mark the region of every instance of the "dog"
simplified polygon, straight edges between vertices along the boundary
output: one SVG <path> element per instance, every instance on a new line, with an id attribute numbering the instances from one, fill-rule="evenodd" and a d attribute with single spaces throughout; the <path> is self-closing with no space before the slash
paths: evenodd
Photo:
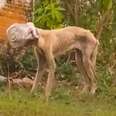
<path id="1" fill-rule="evenodd" d="M 83 28 L 74 26 L 70 26 L 59 29 L 47 30 L 35 27 L 33 23 L 29 22 L 30 23 L 21 24 L 17 23 L 10 26 L 7 30 L 7 35 L 9 43 L 10 44 L 12 48 L 22 48 L 26 47 L 30 45 L 34 46 L 34 48 L 35 54 L 37 59 L 38 67 L 34 82 L 32 87 L 31 92 L 33 92 L 37 86 L 38 81 L 41 76 L 45 73 L 46 68 L 49 69 L 48 77 L 46 86 L 45 90 L 45 94 L 47 101 L 51 94 L 54 86 L 55 76 L 55 72 L 56 66 L 55 59 L 59 56 L 63 55 L 67 52 L 74 49 L 78 51 L 74 54 L 76 54 L 77 60 L 76 58 L 76 63 L 79 68 L 79 70 L 83 77 L 85 81 L 82 91 L 87 91 L 88 89 L 91 94 L 94 94 L 97 88 L 97 83 L 95 71 L 96 60 L 97 50 L 99 43 L 99 42 L 95 37 L 91 31 Z"/>

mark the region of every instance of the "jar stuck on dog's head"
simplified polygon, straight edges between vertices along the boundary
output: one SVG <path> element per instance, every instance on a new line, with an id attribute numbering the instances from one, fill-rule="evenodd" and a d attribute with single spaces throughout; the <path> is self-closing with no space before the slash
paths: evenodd
<path id="1" fill-rule="evenodd" d="M 31 41 L 37 40 L 39 37 L 39 33 L 38 35 L 36 27 L 32 24 L 34 23 L 26 23 L 24 24 L 16 23 L 12 25 L 7 29 L 7 36 L 9 43 L 10 44 L 12 48 L 20 48 L 26 46 L 28 42 L 29 43 Z"/>

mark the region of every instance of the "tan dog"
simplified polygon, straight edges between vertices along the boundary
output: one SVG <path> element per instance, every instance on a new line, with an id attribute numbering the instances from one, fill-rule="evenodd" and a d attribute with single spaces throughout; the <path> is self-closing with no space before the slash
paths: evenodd
<path id="1" fill-rule="evenodd" d="M 56 66 L 55 59 L 56 57 L 66 53 L 68 51 L 73 50 L 71 49 L 76 49 L 77 51 L 76 56 L 77 54 L 77 64 L 80 70 L 80 72 L 84 77 L 86 83 L 84 86 L 82 91 L 84 91 L 88 89 L 89 87 L 90 93 L 94 94 L 96 90 L 97 86 L 96 88 L 95 68 L 96 58 L 98 42 L 94 36 L 90 31 L 79 27 L 71 26 L 60 29 L 51 30 L 47 30 L 36 28 L 32 23 L 28 23 L 26 24 L 16 24 L 13 26 L 9 27 L 7 33 L 9 41 L 12 47 L 18 48 L 19 47 L 23 47 L 29 44 L 30 43 L 35 46 L 35 53 L 37 58 L 38 66 L 37 73 L 34 82 L 31 92 L 33 92 L 37 85 L 38 80 L 44 73 L 46 68 L 49 68 L 49 70 L 46 88 L 45 93 L 47 100 L 51 94 L 52 89 L 54 84 L 55 77 L 54 73 L 55 73 Z M 14 38 L 14 40 L 12 37 L 13 34 Z M 11 32 L 14 31 L 14 33 Z M 24 26 L 24 30 L 23 28 Z M 25 29 L 25 33 L 24 31 Z M 18 37 L 17 35 L 18 33 Z M 20 38 L 19 36 L 20 34 Z"/>

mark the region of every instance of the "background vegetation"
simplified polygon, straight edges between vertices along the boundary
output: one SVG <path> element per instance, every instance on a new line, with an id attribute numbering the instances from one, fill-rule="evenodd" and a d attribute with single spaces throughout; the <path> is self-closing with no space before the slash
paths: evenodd
<path id="1" fill-rule="evenodd" d="M 116 36 L 115 32 L 116 24 L 116 1 L 114 0 L 80 0 L 53 0 L 38 0 L 36 5 L 35 8 L 35 17 L 34 22 L 36 26 L 44 28 L 48 28 L 50 29 L 63 27 L 69 25 L 74 25 L 83 27 L 89 29 L 94 33 L 96 37 L 100 42 L 99 50 L 97 60 L 97 70 L 99 86 L 99 90 L 103 92 L 108 90 L 108 87 L 111 86 L 115 79 L 116 71 Z M 69 66 L 70 64 L 71 63 L 66 63 L 67 57 L 68 56 L 63 56 L 65 57 L 61 58 L 58 64 L 60 71 L 60 78 L 61 76 L 65 79 L 67 79 L 71 77 L 70 81 L 73 81 L 74 79 L 72 74 L 75 74 L 70 72 L 74 71 L 74 67 Z"/>
<path id="2" fill-rule="evenodd" d="M 37 27 L 48 29 L 60 28 L 69 25 L 74 25 L 82 27 L 89 29 L 94 33 L 96 37 L 100 42 L 97 60 L 97 66 L 96 68 L 98 80 L 98 90 L 95 96 L 91 96 L 87 95 L 79 96 L 77 98 L 76 90 L 80 77 L 80 75 L 75 71 L 75 67 L 71 65 L 69 61 L 73 60 L 69 58 L 69 54 L 62 57 L 57 61 L 57 74 L 56 72 L 58 83 L 58 87 L 53 98 L 51 98 L 52 102 L 49 106 L 43 103 L 43 96 L 40 91 L 36 94 L 34 96 L 30 96 L 27 92 L 14 92 L 11 99 L 7 99 L 6 93 L 3 92 L 1 96 L 0 107 L 0 111 L 2 111 L 4 116 L 11 116 L 14 111 L 14 116 L 16 115 L 20 115 L 22 111 L 22 116 L 30 115 L 31 114 L 35 116 L 38 115 L 45 116 L 55 116 L 59 115 L 64 116 L 72 115 L 77 116 L 77 114 L 80 116 L 110 116 L 115 116 L 116 114 L 115 110 L 116 100 L 116 30 L 116 0 L 36 0 L 34 11 L 34 19 L 33 21 Z M 15 64 L 15 71 L 19 72 L 19 70 L 22 70 L 21 75 L 26 75 L 28 74 L 30 78 L 35 75 L 36 69 L 36 61 L 31 48 L 23 57 L 19 62 L 11 63 Z M 0 73 L 3 75 L 7 75 L 7 69 L 6 65 L 8 60 L 7 57 L 4 62 L 4 53 L 0 57 L 0 64 L 1 62 Z M 10 72 L 13 72 L 13 64 L 12 67 Z M 20 105 L 18 110 L 16 104 Z M 36 104 L 37 100 L 39 104 Z M 26 108 L 28 112 L 24 110 Z M 49 112 L 46 112 L 46 108 L 47 110 Z M 23 64 L 23 68 L 21 67 Z M 4 109 L 8 109 L 5 111 Z M 15 113 L 14 109 L 16 110 Z M 32 107 L 29 106 L 34 106 Z"/>

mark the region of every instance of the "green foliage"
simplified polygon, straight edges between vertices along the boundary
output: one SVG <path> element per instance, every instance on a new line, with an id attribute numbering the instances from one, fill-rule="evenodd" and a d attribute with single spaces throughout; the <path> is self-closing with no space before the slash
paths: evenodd
<path id="1" fill-rule="evenodd" d="M 107 93 L 109 88 L 111 84 L 112 76 L 111 72 L 109 70 L 110 66 L 109 64 L 113 62 L 113 64 L 115 63 L 114 59 L 111 59 L 113 53 L 114 55 L 116 47 L 116 42 L 115 38 L 116 36 L 115 31 L 116 25 L 115 27 L 116 17 L 115 13 L 116 9 L 116 4 L 115 0 L 103 0 L 89 1 L 89 0 L 85 2 L 80 2 L 79 10 L 78 25 L 79 26 L 89 29 L 93 32 L 95 33 L 96 31 L 98 21 L 103 17 L 104 13 L 108 10 L 112 10 L 113 15 L 112 15 L 111 14 L 110 20 L 108 24 L 104 26 L 104 29 L 101 36 L 100 43 L 100 47 L 98 56 L 98 60 L 97 60 L 99 64 L 98 69 L 98 75 L 100 78 L 98 79 L 99 87 L 99 91 L 102 92 Z M 44 28 L 48 28 L 52 29 L 53 28 L 57 28 L 61 26 L 62 23 L 63 25 L 63 21 L 64 15 L 63 17 L 63 12 L 69 13 L 69 12 L 63 5 L 63 9 L 61 6 L 61 3 L 65 2 L 69 2 L 68 1 L 46 0 L 42 0 L 36 5 L 35 10 L 35 18 L 34 22 L 36 25 L 36 26 Z M 69 64 L 65 63 L 63 63 L 67 60 L 61 61 L 63 60 L 60 60 L 58 66 L 57 71 L 59 79 L 60 80 L 65 80 L 78 82 L 77 80 L 76 72 L 74 71 L 74 67 Z M 68 14 L 67 18 L 65 18 L 64 23 L 68 24 L 73 25 L 75 25 L 75 23 L 73 19 L 75 19 L 72 15 Z M 33 66 L 33 64 L 29 65 L 31 61 L 27 61 L 30 59 L 26 58 L 28 59 L 24 59 L 23 63 L 25 64 L 27 68 Z M 73 6 L 70 7 L 73 9 L 74 5 L 74 4 L 72 4 Z M 112 21 L 112 16 L 113 16 L 113 20 Z M 72 5 L 70 4 L 68 4 L 68 5 Z M 114 6 L 111 5 L 114 4 Z M 66 9 L 65 11 L 63 10 Z"/>
<path id="2" fill-rule="evenodd" d="M 59 77 L 60 80 L 65 80 L 65 79 L 69 80 L 73 80 L 71 79 L 73 78 L 75 74 L 73 68 L 70 64 L 66 63 L 62 63 L 64 64 L 60 64 L 57 69 L 57 70 Z"/>
<path id="3" fill-rule="evenodd" d="M 40 4 L 36 6 L 35 11 L 35 18 L 34 23 L 37 24 L 35 25 L 39 27 L 46 28 L 44 27 L 52 29 L 53 28 L 57 28 L 61 26 L 63 20 L 63 16 L 62 11 L 65 9 L 61 8 L 59 1 L 55 0 L 41 0 Z"/>
<path id="4" fill-rule="evenodd" d="M 111 74 L 108 69 L 108 67 L 100 66 L 98 68 L 98 76 L 97 74 L 98 78 L 98 92 L 102 93 L 104 95 L 108 94 L 110 86 L 111 86 L 112 80 L 113 79 Z"/>
<path id="5" fill-rule="evenodd" d="M 101 0 L 100 5 L 101 3 L 101 9 L 108 10 L 112 8 L 112 0 Z"/>
<path id="6" fill-rule="evenodd" d="M 31 48 L 29 49 L 28 49 L 27 53 L 24 55 L 20 62 L 22 63 L 25 69 L 26 70 L 31 71 L 36 70 L 37 64 L 36 59 L 33 53 L 33 49 Z"/>

